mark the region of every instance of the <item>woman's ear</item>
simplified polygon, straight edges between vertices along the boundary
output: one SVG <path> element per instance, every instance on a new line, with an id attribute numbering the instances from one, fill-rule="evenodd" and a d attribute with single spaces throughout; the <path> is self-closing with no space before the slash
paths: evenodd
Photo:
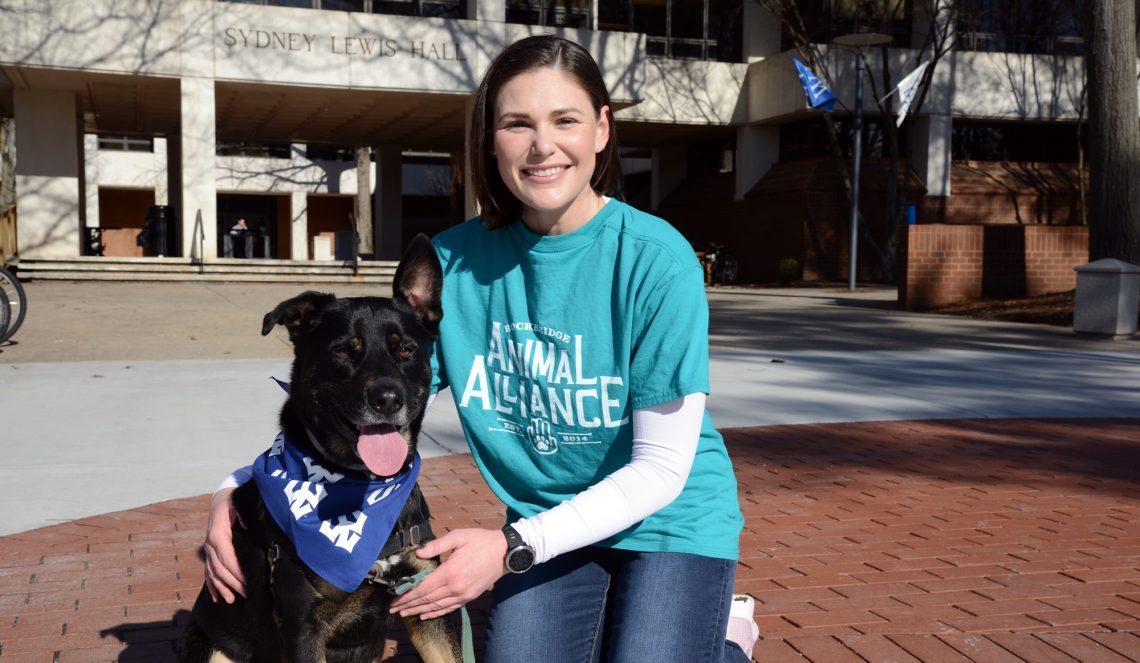
<path id="1" fill-rule="evenodd" d="M 609 141 L 611 132 L 610 128 L 611 118 L 610 106 L 606 105 L 601 108 L 599 112 L 598 124 L 595 142 L 595 152 L 599 153 L 604 150 Z"/>

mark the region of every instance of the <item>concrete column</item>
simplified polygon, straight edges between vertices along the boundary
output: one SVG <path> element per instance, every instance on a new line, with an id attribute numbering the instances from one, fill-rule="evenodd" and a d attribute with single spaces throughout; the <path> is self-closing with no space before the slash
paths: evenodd
<path id="1" fill-rule="evenodd" d="M 291 243 L 292 251 L 291 260 L 310 260 L 307 224 L 307 202 L 308 194 L 304 191 L 294 191 L 290 193 L 291 209 Z"/>
<path id="2" fill-rule="evenodd" d="M 687 153 L 685 147 L 661 147 L 653 150 L 653 162 L 651 180 L 651 210 L 657 210 L 664 199 L 687 175 Z"/>
<path id="3" fill-rule="evenodd" d="M 168 143 L 166 137 L 155 137 L 154 142 L 154 157 L 152 171 L 155 175 L 153 182 L 155 194 L 155 205 L 169 205 L 169 188 L 168 161 L 169 157 L 167 151 Z"/>
<path id="4" fill-rule="evenodd" d="M 471 131 L 470 121 L 465 121 L 464 138 L 463 167 L 464 199 L 464 219 L 471 219 L 479 213 L 479 209 L 472 184 L 472 155 L 470 151 Z M 474 106 L 474 96 L 465 103 L 464 112 L 464 118 L 471 118 Z"/>
<path id="5" fill-rule="evenodd" d="M 735 200 L 742 200 L 747 192 L 752 189 L 779 159 L 779 128 L 774 126 L 746 126 L 737 129 L 735 175 Z"/>
<path id="6" fill-rule="evenodd" d="M 400 258 L 403 249 L 402 226 L 403 222 L 402 207 L 402 158 L 400 146 L 387 145 L 374 147 L 376 175 L 376 182 L 374 188 L 373 207 L 375 254 L 379 260 L 395 260 Z"/>
<path id="7" fill-rule="evenodd" d="M 85 225 L 89 228 L 97 228 L 101 225 L 99 212 L 98 175 L 99 171 L 98 164 L 98 136 L 94 134 L 84 134 L 83 140 L 84 185 Z"/>
<path id="8" fill-rule="evenodd" d="M 743 40 L 742 49 L 743 61 L 749 63 L 761 60 L 769 56 L 780 53 L 782 28 L 779 21 L 769 13 L 763 10 L 758 3 L 745 1 L 743 5 Z"/>
<path id="9" fill-rule="evenodd" d="M 950 115 L 921 115 L 906 120 L 911 124 L 913 150 L 912 155 L 912 164 L 919 176 L 923 179 L 929 196 L 951 196 L 950 182 L 952 149 L 951 140 L 952 121 Z"/>
<path id="10" fill-rule="evenodd" d="M 472 20 L 484 21 L 505 22 L 506 6 L 505 0 L 470 0 L 468 4 L 468 18 Z"/>
<path id="11" fill-rule="evenodd" d="M 186 77 L 181 80 L 181 120 L 182 130 L 180 143 L 181 187 L 181 218 L 182 255 L 204 260 L 217 259 L 217 214 L 215 92 L 213 79 Z"/>
<path id="12" fill-rule="evenodd" d="M 956 55 L 952 50 L 937 63 L 934 76 L 919 115 L 908 115 L 906 123 L 910 125 L 910 137 L 914 148 L 912 154 L 912 165 L 924 182 L 929 196 L 947 197 L 951 195 L 952 123 L 951 115 L 955 93 Z M 916 7 L 912 21 L 912 48 L 919 48 L 927 41 L 933 22 L 935 31 L 952 33 L 954 29 L 953 16 L 947 7 L 942 6 L 938 14 L 932 18 L 923 8 Z"/>
<path id="13" fill-rule="evenodd" d="M 82 221 L 86 205 L 82 184 L 84 165 L 77 103 L 75 93 L 49 90 L 18 89 L 14 90 L 16 162 L 15 170 L 18 213 L 18 252 L 25 257 L 76 257 L 80 255 Z"/>

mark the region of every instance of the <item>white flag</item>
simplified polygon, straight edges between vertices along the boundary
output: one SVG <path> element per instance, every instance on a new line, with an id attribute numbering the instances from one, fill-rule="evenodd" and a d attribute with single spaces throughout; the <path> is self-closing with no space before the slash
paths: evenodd
<path id="1" fill-rule="evenodd" d="M 899 94 L 899 107 L 896 126 L 900 126 L 905 118 L 907 112 L 918 90 L 919 83 L 923 73 L 930 63 L 926 62 L 921 64 L 917 67 L 909 74 L 901 80 L 894 90 L 883 98 L 884 100 L 897 91 Z"/>

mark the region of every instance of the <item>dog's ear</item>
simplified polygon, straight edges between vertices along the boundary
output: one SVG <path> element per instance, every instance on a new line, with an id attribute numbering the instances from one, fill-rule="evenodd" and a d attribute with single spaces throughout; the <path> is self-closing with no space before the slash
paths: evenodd
<path id="1" fill-rule="evenodd" d="M 261 334 L 268 335 L 276 325 L 280 324 L 286 327 L 292 340 L 296 334 L 311 330 L 315 325 L 320 311 L 336 300 L 335 295 L 311 291 L 307 291 L 295 297 L 282 302 L 264 316 Z"/>
<path id="2" fill-rule="evenodd" d="M 393 283 L 393 298 L 405 300 L 416 312 L 417 317 L 433 330 L 442 316 L 441 302 L 442 270 L 436 251 L 429 238 L 421 233 L 414 237 L 398 266 Z"/>

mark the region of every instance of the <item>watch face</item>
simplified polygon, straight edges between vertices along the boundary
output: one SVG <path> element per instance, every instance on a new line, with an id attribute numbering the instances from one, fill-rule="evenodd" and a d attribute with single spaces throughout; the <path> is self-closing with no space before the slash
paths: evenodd
<path id="1" fill-rule="evenodd" d="M 507 559 L 507 566 L 509 570 L 515 573 L 521 573 L 527 570 L 533 566 L 534 560 L 534 555 L 532 551 L 524 547 L 520 547 L 511 551 Z"/>

